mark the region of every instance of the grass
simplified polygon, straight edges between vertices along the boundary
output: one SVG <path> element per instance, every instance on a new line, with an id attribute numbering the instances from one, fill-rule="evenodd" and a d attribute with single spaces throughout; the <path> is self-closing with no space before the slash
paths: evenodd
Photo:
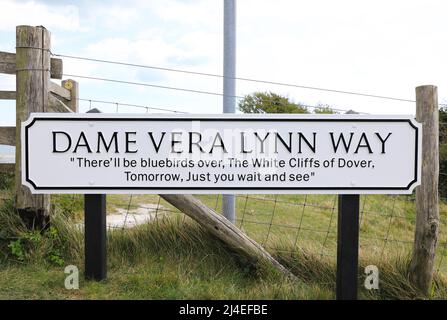
<path id="1" fill-rule="evenodd" d="M 297 248 L 311 248 L 313 252 L 335 260 L 336 252 L 337 220 L 337 195 L 255 195 L 243 196 L 237 196 L 237 204 L 238 219 L 236 224 L 251 237 L 262 244 L 270 250 L 275 248 L 279 245 L 290 250 Z M 414 237 L 415 219 L 415 204 L 413 196 L 378 195 L 361 196 L 360 239 L 360 254 L 378 260 L 385 256 L 406 255 L 410 254 Z M 107 197 L 108 212 L 113 213 L 117 208 L 134 209 L 147 204 L 159 205 L 158 216 L 183 217 L 181 213 L 156 195 L 111 195 Z M 435 268 L 441 272 L 447 273 L 447 205 L 444 201 L 440 203 L 440 210 L 439 243 L 436 257 Z M 205 204 L 219 212 L 221 211 L 221 197 L 214 195 L 200 195 L 199 197 Z M 75 196 L 75 203 L 82 202 L 82 196 Z M 82 216 L 82 206 L 77 216 Z M 73 196 L 58 196 L 68 198 Z"/>
<path id="2" fill-rule="evenodd" d="M 69 251 L 64 254 L 65 260 L 63 266 L 57 266 L 41 258 L 48 245 L 43 245 L 38 252 L 34 252 L 21 262 L 5 260 L 0 264 L 0 299 L 330 299 L 334 299 L 335 265 L 331 260 L 323 258 L 308 251 L 298 250 L 294 253 L 278 250 L 274 253 L 277 259 L 293 271 L 299 278 L 299 282 L 293 282 L 265 270 L 259 270 L 245 263 L 242 257 L 235 256 L 221 243 L 215 240 L 194 223 L 178 219 L 166 218 L 155 223 L 144 225 L 128 230 L 116 230 L 109 233 L 108 253 L 109 271 L 108 280 L 100 283 L 82 280 L 82 246 L 75 248 L 69 245 Z M 361 283 L 364 279 L 359 277 L 360 299 L 412 299 L 425 297 L 410 285 L 406 277 L 406 259 L 388 259 L 384 261 L 361 261 L 359 275 L 363 273 L 364 266 L 372 263 L 380 266 L 381 288 L 377 293 L 362 289 Z M 64 285 L 64 267 L 69 264 L 79 266 L 81 270 L 80 290 L 65 290 Z M 54 218 L 59 237 L 66 238 L 64 232 L 81 233 L 79 229 L 66 230 L 67 221 L 65 216 L 58 216 Z M 438 275 L 435 279 L 439 287 L 431 297 L 438 299 L 447 299 L 447 281 Z M 77 244 L 76 237 L 71 238 Z"/>
<path id="3" fill-rule="evenodd" d="M 78 266 L 83 270 L 82 234 L 80 230 L 72 226 L 63 214 L 53 216 L 54 227 L 57 231 L 57 240 L 70 239 L 59 243 L 65 262 L 59 266 L 45 258 L 53 240 L 44 236 L 38 246 L 28 251 L 23 260 L 14 259 L 9 253 L 2 260 L 0 264 L 0 299 L 248 299 L 331 299 L 333 294 L 330 289 L 300 282 L 293 283 L 265 270 L 259 270 L 246 263 L 243 258 L 233 255 L 223 243 L 216 241 L 196 224 L 176 218 L 161 219 L 156 223 L 143 225 L 127 230 L 113 230 L 109 232 L 108 252 L 109 274 L 107 282 L 97 283 L 83 280 L 81 275 L 80 289 L 71 291 L 64 288 L 64 266 L 70 264 Z M 17 225 L 18 237 L 23 239 L 28 232 Z M 1 224 L 14 218 L 0 214 Z M 7 252 L 3 247 L 3 254 Z"/>
<path id="4" fill-rule="evenodd" d="M 156 195 L 108 195 L 108 213 L 124 208 L 132 211 L 145 204 L 159 204 L 157 221 L 129 229 L 108 230 L 108 280 L 100 283 L 85 281 L 83 277 L 83 232 L 76 224 L 82 216 L 82 196 L 60 195 L 53 197 L 54 208 L 51 230 L 38 235 L 25 229 L 15 214 L 10 201 L 5 201 L 0 209 L 0 299 L 334 299 L 337 216 L 337 197 L 329 195 L 282 195 L 277 197 L 270 195 L 239 196 L 237 200 L 238 218 L 237 225 L 267 248 L 280 261 L 299 277 L 298 283 L 287 280 L 268 270 L 249 265 L 242 257 L 234 255 L 224 244 L 216 240 Z M 361 299 L 408 299 L 427 298 L 409 283 L 407 271 L 414 228 L 414 201 L 411 196 L 377 196 L 361 197 L 359 292 Z M 442 259 L 446 252 L 444 246 L 446 234 L 446 204 L 441 204 L 440 244 L 438 248 L 434 284 L 430 299 L 447 299 L 446 258 Z M 78 266 L 81 273 L 79 290 L 65 290 L 64 285 L 64 267 L 70 264 Z M 367 290 L 363 287 L 365 266 L 373 264 L 379 267 L 380 290 Z M 199 196 L 207 205 L 220 211 L 220 200 L 214 196 Z"/>

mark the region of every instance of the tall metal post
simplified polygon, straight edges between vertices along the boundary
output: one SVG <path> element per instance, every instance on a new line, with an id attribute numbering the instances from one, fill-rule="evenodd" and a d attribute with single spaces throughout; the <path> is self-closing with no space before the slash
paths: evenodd
<path id="1" fill-rule="evenodd" d="M 90 280 L 101 281 L 107 279 L 107 240 L 106 217 L 106 194 L 87 194 L 84 196 L 85 202 L 85 278 Z"/>
<path id="2" fill-rule="evenodd" d="M 236 99 L 236 89 L 235 85 L 236 69 L 236 5 L 235 0 L 224 0 L 224 62 L 223 64 L 224 68 L 223 89 L 223 113 L 235 113 Z M 230 221 L 234 223 L 236 218 L 235 209 L 235 195 L 223 195 L 222 210 L 223 215 Z"/>
<path id="3" fill-rule="evenodd" d="M 106 194 L 84 194 L 85 230 L 84 229 L 85 248 L 85 278 L 90 280 L 101 281 L 107 279 L 107 237 L 106 214 Z M 101 111 L 95 108 L 88 111 L 87 113 L 100 113 Z"/>
<path id="4" fill-rule="evenodd" d="M 338 220 L 337 263 L 336 288 L 336 296 L 337 300 L 357 300 L 358 272 L 358 258 L 359 236 L 359 212 L 360 202 L 359 195 L 353 194 L 351 195 L 339 195 L 338 202 Z"/>

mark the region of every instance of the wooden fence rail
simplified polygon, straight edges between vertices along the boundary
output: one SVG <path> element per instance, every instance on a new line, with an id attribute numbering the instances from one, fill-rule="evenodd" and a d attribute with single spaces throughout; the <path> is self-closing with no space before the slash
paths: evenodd
<path id="1" fill-rule="evenodd" d="M 0 73 L 7 74 L 11 74 L 15 75 L 17 71 L 16 62 L 16 54 L 7 52 L 0 51 Z M 51 78 L 56 79 L 62 79 L 63 69 L 63 64 L 62 59 L 56 58 L 50 58 L 50 74 Z"/>
<path id="2" fill-rule="evenodd" d="M 0 144 L 12 146 L 15 146 L 16 144 L 16 133 L 15 135 L 16 128 L 11 126 L 4 126 L 0 127 Z"/>
<path id="3" fill-rule="evenodd" d="M 15 100 L 16 98 L 16 92 L 14 91 L 0 91 L 0 100 Z"/>

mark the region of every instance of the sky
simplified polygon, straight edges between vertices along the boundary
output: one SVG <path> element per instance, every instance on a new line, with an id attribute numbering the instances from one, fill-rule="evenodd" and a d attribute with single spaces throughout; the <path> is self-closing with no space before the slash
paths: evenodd
<path id="1" fill-rule="evenodd" d="M 307 1 L 285 0 L 237 0 L 237 28 L 236 75 L 240 77 L 380 95 L 415 100 L 415 86 L 430 84 L 438 86 L 439 103 L 447 103 L 447 82 L 446 1 L 376 0 L 353 1 L 343 0 L 317 0 Z M 53 53 L 217 74 L 223 74 L 223 0 L 85 1 L 23 1 L 3 0 L 0 15 L 0 51 L 15 52 L 15 25 L 42 25 L 51 31 Z M 80 97 L 84 99 L 127 103 L 192 113 L 222 113 L 222 97 L 164 89 L 65 77 L 78 80 L 80 84 Z M 209 77 L 83 61 L 63 57 L 65 74 L 107 78 L 204 91 L 222 93 L 222 78 Z M 415 103 L 371 98 L 243 81 L 236 81 L 237 96 L 241 96 L 258 91 L 270 91 L 288 96 L 291 100 L 312 106 L 326 104 L 334 108 L 376 114 L 415 114 Z M 0 101 L 0 125 L 14 125 L 15 113 L 13 101 Z M 80 101 L 81 113 L 94 106 L 105 112 L 116 112 L 116 105 Z M 0 75 L 0 90 L 15 90 L 15 76 Z M 146 109 L 119 106 L 119 113 L 146 112 Z"/>

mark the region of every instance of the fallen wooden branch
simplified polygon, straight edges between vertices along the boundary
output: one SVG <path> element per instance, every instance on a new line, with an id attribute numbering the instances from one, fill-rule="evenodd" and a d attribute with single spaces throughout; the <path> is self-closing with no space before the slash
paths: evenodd
<path id="1" fill-rule="evenodd" d="M 209 208 L 196 198 L 190 195 L 159 195 L 165 200 L 190 217 L 212 234 L 238 252 L 242 254 L 246 257 L 253 263 L 261 263 L 266 262 L 273 266 L 278 271 L 289 278 L 296 279 L 296 277 L 287 269 L 277 261 L 259 244 L 250 238 L 233 224 L 224 217 L 213 210 Z"/>

